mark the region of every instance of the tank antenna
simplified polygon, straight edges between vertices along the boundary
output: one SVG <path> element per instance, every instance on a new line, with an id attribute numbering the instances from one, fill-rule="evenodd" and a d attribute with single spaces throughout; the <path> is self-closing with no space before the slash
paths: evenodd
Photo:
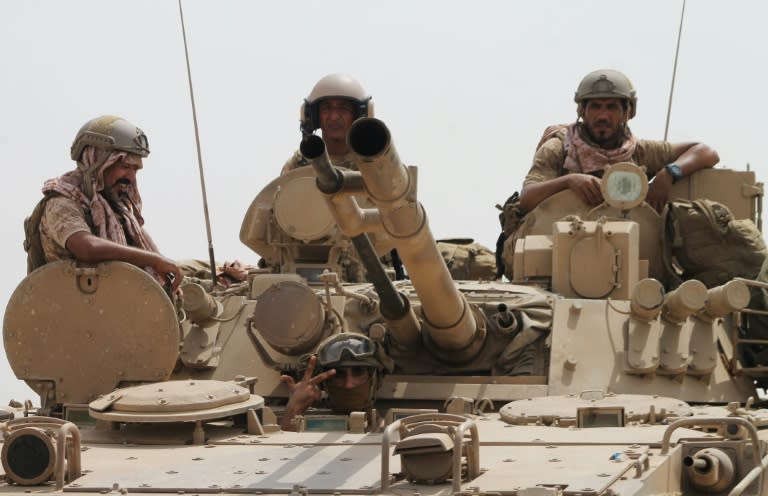
<path id="1" fill-rule="evenodd" d="M 667 142 L 673 96 L 679 51 L 682 32 L 686 0 L 683 0 L 677 42 L 672 75 L 669 97 L 665 128 L 663 140 Z"/>
<path id="2" fill-rule="evenodd" d="M 194 127 L 200 179 L 205 221 L 212 281 L 213 285 L 212 288 L 216 288 L 216 267 L 212 239 L 206 189 L 198 125 L 195 101 L 193 89 L 187 41 L 181 0 L 178 0 L 179 10 L 182 32 L 185 54 L 191 104 Z"/>

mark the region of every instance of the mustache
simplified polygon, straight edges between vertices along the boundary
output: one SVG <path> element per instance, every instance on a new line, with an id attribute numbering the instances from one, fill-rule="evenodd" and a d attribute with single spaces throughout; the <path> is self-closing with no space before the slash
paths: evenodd
<path id="1" fill-rule="evenodd" d="M 129 186 L 132 184 L 130 180 L 126 178 L 121 178 L 116 181 L 115 184 L 117 184 Z"/>

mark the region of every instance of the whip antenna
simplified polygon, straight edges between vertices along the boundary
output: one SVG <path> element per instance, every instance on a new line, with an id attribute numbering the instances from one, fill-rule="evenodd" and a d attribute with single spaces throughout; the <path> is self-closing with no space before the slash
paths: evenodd
<path id="1" fill-rule="evenodd" d="M 670 90 L 664 135 L 663 140 L 667 141 L 673 95 L 678 58 L 684 18 L 685 5 L 686 1 L 683 0 L 677 42 Z"/>
<path id="2" fill-rule="evenodd" d="M 213 284 L 212 289 L 216 288 L 216 269 L 210 222 L 202 158 L 197 117 L 190 65 L 185 27 L 181 0 L 178 0 L 179 10 L 182 32 L 185 54 L 191 104 L 194 127 L 200 179 L 205 221 L 211 274 Z"/>

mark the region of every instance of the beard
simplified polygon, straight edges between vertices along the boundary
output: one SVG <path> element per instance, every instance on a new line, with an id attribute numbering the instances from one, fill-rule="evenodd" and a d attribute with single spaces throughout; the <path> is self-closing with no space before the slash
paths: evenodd
<path id="1" fill-rule="evenodd" d="M 592 125 L 586 125 L 584 127 L 590 139 L 596 144 L 603 148 L 615 148 L 619 146 L 625 137 L 624 129 L 623 125 L 613 128 L 609 127 L 604 121 L 599 121 Z"/>
<path id="2" fill-rule="evenodd" d="M 115 211 L 120 212 L 130 207 L 130 192 L 132 188 L 132 185 L 130 181 L 126 179 L 120 179 L 108 187 L 104 188 L 102 194 Z"/>

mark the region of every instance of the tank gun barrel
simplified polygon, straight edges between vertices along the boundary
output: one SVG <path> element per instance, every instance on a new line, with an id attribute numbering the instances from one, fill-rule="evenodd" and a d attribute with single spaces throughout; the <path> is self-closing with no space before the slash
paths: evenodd
<path id="1" fill-rule="evenodd" d="M 342 188 L 343 182 L 343 175 L 331 163 L 327 153 L 323 139 L 316 135 L 309 135 L 303 139 L 300 145 L 300 151 L 303 157 L 307 159 L 316 173 L 318 190 L 326 194 L 333 194 L 337 192 Z"/>
<path id="2" fill-rule="evenodd" d="M 424 320 L 423 333 L 427 342 L 453 359 L 469 359 L 478 351 L 482 343 L 474 316 L 464 297 L 457 289 L 443 260 L 428 224 L 427 217 L 423 208 L 416 199 L 416 180 L 415 169 L 410 170 L 403 165 L 391 140 L 390 132 L 382 121 L 372 118 L 357 119 L 349 131 L 348 142 L 353 151 L 368 194 L 377 207 L 384 231 L 391 236 L 421 301 Z"/>
<path id="3" fill-rule="evenodd" d="M 398 292 L 394 285 L 387 275 L 383 266 L 367 234 L 363 233 L 351 236 L 352 242 L 380 299 L 381 311 L 382 316 L 387 320 L 393 333 L 393 339 L 398 346 L 409 346 L 416 343 L 419 338 L 419 324 L 407 298 Z M 309 161 L 317 176 L 317 185 L 319 190 L 328 195 L 332 195 L 342 190 L 345 175 L 331 164 L 322 138 L 313 135 L 304 139 L 300 146 L 301 153 Z M 334 206 L 334 202 L 330 200 L 331 210 L 338 224 L 342 224 L 343 220 Z M 354 202 L 349 198 L 347 202 Z"/>

